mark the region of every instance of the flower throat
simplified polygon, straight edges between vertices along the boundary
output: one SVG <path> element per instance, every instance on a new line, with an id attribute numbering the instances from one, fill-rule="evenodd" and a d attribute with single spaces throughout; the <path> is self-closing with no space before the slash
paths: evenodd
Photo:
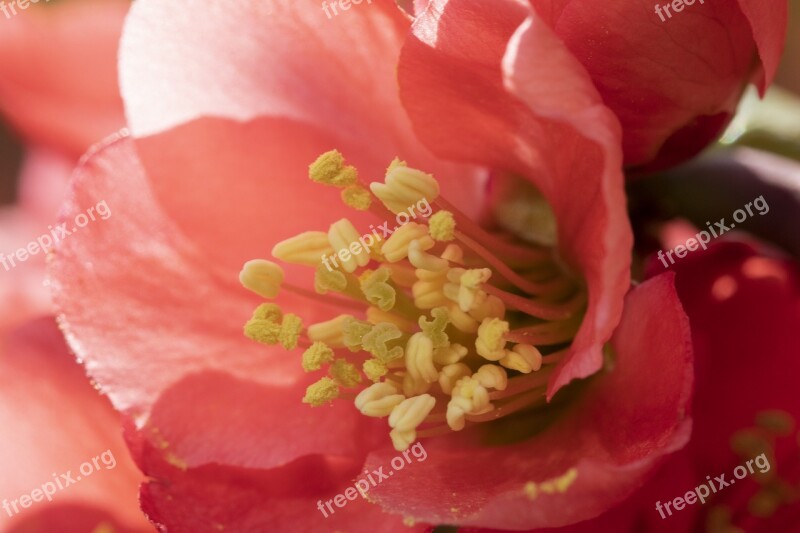
<path id="1" fill-rule="evenodd" d="M 336 400 L 350 400 L 365 417 L 388 417 L 391 440 L 396 450 L 405 451 L 417 438 L 432 437 L 527 410 L 545 408 L 547 382 L 577 332 L 586 308 L 586 289 L 559 265 L 555 247 L 536 246 L 516 241 L 510 235 L 488 232 L 444 199 L 435 178 L 396 159 L 388 167 L 384 182 L 362 183 L 355 168 L 346 164 L 338 150 L 322 154 L 309 168 L 309 176 L 315 182 L 341 189 L 341 198 L 350 208 L 373 213 L 380 220 L 396 221 L 398 226 L 374 225 L 362 236 L 347 218 L 333 223 L 327 231 L 308 231 L 274 245 L 272 256 L 279 261 L 315 268 L 313 290 L 285 283 L 283 269 L 275 262 L 259 259 L 246 262 L 239 279 L 246 288 L 271 301 L 283 290 L 341 309 L 341 314 L 329 320 L 304 326 L 302 319 L 270 302 L 260 305 L 244 328 L 245 335 L 254 341 L 291 350 L 302 348 L 302 369 L 327 374 L 309 387 L 303 401 L 315 408 Z"/>

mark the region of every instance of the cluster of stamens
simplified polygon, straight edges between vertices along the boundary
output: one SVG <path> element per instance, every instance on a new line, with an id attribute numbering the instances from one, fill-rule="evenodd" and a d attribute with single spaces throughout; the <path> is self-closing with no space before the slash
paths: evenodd
<path id="1" fill-rule="evenodd" d="M 547 380 L 577 331 L 586 305 L 585 290 L 559 263 L 553 249 L 515 242 L 510 236 L 485 230 L 442 198 L 437 180 L 397 159 L 390 165 L 383 183 L 362 183 L 355 168 L 348 165 L 336 150 L 321 155 L 308 169 L 312 181 L 340 188 L 343 202 L 354 209 L 373 212 L 380 220 L 398 221 L 398 227 L 362 236 L 347 218 L 333 223 L 327 231 L 309 231 L 275 244 L 271 254 L 279 261 L 315 268 L 314 291 L 284 283 L 283 269 L 274 262 L 258 259 L 246 263 L 239 278 L 244 286 L 266 299 L 274 299 L 282 289 L 350 311 L 329 320 L 304 327 L 300 318 L 271 303 L 261 304 L 244 327 L 246 337 L 265 344 L 303 349 L 302 366 L 306 372 L 328 372 L 308 389 L 303 401 L 317 408 L 336 399 L 350 399 L 365 417 L 388 417 L 391 439 L 398 452 L 407 449 L 416 439 L 464 429 L 467 425 L 494 420 L 524 410 L 544 407 Z"/>

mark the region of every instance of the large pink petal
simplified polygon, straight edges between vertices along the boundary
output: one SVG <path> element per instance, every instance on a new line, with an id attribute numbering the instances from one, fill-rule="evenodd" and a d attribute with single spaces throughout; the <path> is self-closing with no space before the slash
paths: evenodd
<path id="1" fill-rule="evenodd" d="M 280 225 L 284 236 L 303 230 L 332 214 L 328 211 L 304 209 L 319 199 L 332 208 L 341 204 L 332 193 L 317 192 L 307 181 L 307 166 L 319 153 L 338 147 L 367 180 L 381 179 L 389 162 L 396 156 L 439 177 L 445 193 L 472 215 L 479 212 L 486 173 L 473 168 L 438 162 L 416 139 L 398 99 L 395 65 L 408 22 L 391 0 L 377 0 L 372 4 L 353 5 L 350 11 L 328 20 L 318 3 L 304 1 L 271 5 L 255 1 L 243 2 L 237 9 L 222 10 L 211 18 L 199 4 L 196 10 L 164 2 L 138 1 L 127 22 L 121 53 L 121 81 L 131 128 L 159 200 L 177 224 L 198 237 L 209 250 L 232 259 L 243 252 L 242 239 L 253 231 Z M 297 188 L 291 202 L 285 191 Z M 264 240 L 265 249 L 275 240 Z"/>
<path id="2" fill-rule="evenodd" d="M 571 352 L 551 382 L 550 395 L 571 380 L 591 375 L 602 366 L 601 345 L 609 339 L 620 316 L 623 296 L 628 287 L 631 234 L 625 215 L 619 126 L 611 113 L 604 107 L 585 72 L 553 34 L 529 9 L 513 1 L 500 1 L 489 4 L 472 0 L 433 1 L 426 12 L 417 18 L 401 58 L 399 74 L 403 99 L 421 139 L 442 156 L 483 164 L 519 174 L 535 182 L 553 206 L 559 227 L 559 247 L 566 260 L 582 274 L 589 288 L 589 308 Z M 513 36 L 513 41 L 506 56 L 507 45 Z"/>
<path id="3" fill-rule="evenodd" d="M 68 151 L 77 157 L 93 143 L 123 126 L 124 120 L 117 81 L 117 47 L 124 17 L 131 3 L 124 0 L 79 0 L 68 2 L 29 4 L 26 10 L 17 9 L 17 15 L 7 19 L 1 16 L 3 28 L 0 40 L 0 109 L 25 136 L 34 141 L 58 149 Z"/>
<path id="4" fill-rule="evenodd" d="M 763 72 L 759 77 L 759 89 L 762 95 L 775 77 L 783 50 L 788 24 L 788 2 L 784 1 L 766 2 L 755 0 L 738 0 L 739 6 L 750 24 L 761 61 Z"/>
<path id="5" fill-rule="evenodd" d="M 2 441 L 3 475 L 0 481 L 0 498 L 14 501 L 47 483 L 70 471 L 74 483 L 55 492 L 51 502 L 44 500 L 24 508 L 17 503 L 20 513 L 9 518 L 3 510 L 3 529 L 43 532 L 56 516 L 67 517 L 72 513 L 70 520 L 59 524 L 58 531 L 75 532 L 89 530 L 106 521 L 128 530 L 147 531 L 151 529 L 138 507 L 137 486 L 144 479 L 131 460 L 122 438 L 119 416 L 97 392 L 67 349 L 54 321 L 48 318 L 32 322 L 11 334 L 3 333 L 3 347 L 0 356 L 0 422 L 5 432 Z M 111 455 L 98 459 L 99 468 L 95 468 L 91 461 L 110 449 Z M 88 475 L 82 476 L 79 469 L 87 460 L 92 468 L 84 467 Z"/>
<path id="6" fill-rule="evenodd" d="M 570 405 L 555 411 L 553 423 L 522 442 L 503 446 L 469 446 L 458 437 L 426 441 L 427 460 L 407 466 L 413 476 L 389 479 L 374 489 L 374 498 L 385 507 L 433 523 L 452 523 L 517 530 L 565 525 L 596 516 L 631 493 L 664 455 L 680 448 L 688 441 L 690 430 L 689 407 L 693 376 L 691 339 L 687 320 L 673 287 L 672 276 L 661 276 L 637 287 L 627 296 L 623 318 L 612 342 L 613 350 L 607 370 L 595 377 Z M 528 481 L 539 482 L 560 476 L 574 467 L 578 477 L 564 494 L 541 494 L 531 501 L 523 490 Z M 390 463 L 394 450 L 372 453 L 366 466 L 370 470 Z M 514 422 L 516 429 L 543 424 L 535 415 L 521 415 Z"/>

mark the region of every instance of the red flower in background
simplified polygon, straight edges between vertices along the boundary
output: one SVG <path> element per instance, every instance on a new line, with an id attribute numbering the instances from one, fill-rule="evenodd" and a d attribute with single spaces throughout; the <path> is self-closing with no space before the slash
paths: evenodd
<path id="1" fill-rule="evenodd" d="M 382 509 L 424 521 L 524 527 L 564 524 L 595 515 L 628 494 L 663 455 L 680 447 L 689 435 L 688 405 L 691 376 L 687 325 L 668 276 L 629 291 L 630 228 L 625 222 L 620 131 L 584 71 L 546 25 L 537 23 L 531 9 L 516 3 L 450 2 L 445 13 L 432 9 L 414 24 L 413 37 L 402 46 L 409 24 L 390 2 L 376 2 L 329 22 L 315 3 L 269 8 L 253 1 L 214 16 L 184 6 L 143 0 L 134 5 L 124 33 L 121 79 L 134 137 L 113 139 L 93 154 L 77 173 L 67 218 L 103 198 L 114 211 L 112 218 L 64 241 L 53 267 L 57 299 L 70 343 L 117 408 L 131 417 L 129 441 L 151 482 L 143 490 L 143 506 L 154 521 L 170 529 L 197 529 L 211 523 L 232 529 L 322 527 L 374 530 L 376 522 L 402 530 L 400 519 L 383 514 Z M 383 175 L 385 164 L 400 153 L 412 166 L 435 172 L 443 191 L 435 209 L 452 208 L 463 235 L 488 242 L 486 253 L 501 257 L 498 277 L 522 273 L 535 251 L 491 237 L 470 222 L 488 209 L 484 194 L 488 166 L 501 179 L 535 184 L 549 202 L 558 225 L 557 252 L 582 280 L 573 289 L 588 300 L 569 349 L 545 356 L 546 378 L 535 384 L 512 374 L 508 385 L 531 384 L 522 407 L 555 394 L 559 406 L 542 406 L 534 416 L 523 411 L 492 424 L 475 423 L 462 433 L 425 439 L 429 459 L 372 492 L 381 507 L 360 502 L 326 519 L 316 513 L 317 500 L 342 492 L 363 469 L 383 466 L 392 455 L 385 422 L 368 420 L 344 401 L 320 410 L 299 403 L 309 382 L 298 359 L 277 348 L 267 350 L 242 338 L 241 324 L 254 304 L 235 282 L 241 265 L 279 240 L 304 230 L 326 228 L 336 217 L 337 195 L 307 181 L 307 163 L 333 146 L 340 148 L 364 176 Z M 328 319 L 341 310 L 326 300 L 308 301 L 289 293 L 278 297 L 279 305 L 301 315 L 306 324 Z M 420 139 L 453 159 L 482 167 L 456 166 L 431 157 Z M 537 69 L 514 68 L 533 54 L 550 77 L 537 78 Z M 487 255 L 460 236 L 469 261 L 482 261 Z M 294 285 L 310 282 L 300 268 L 290 268 L 286 280 Z M 526 303 L 554 310 L 561 303 L 529 296 Z M 514 402 L 498 394 L 498 415 L 514 411 Z M 353 216 L 358 228 L 381 219 Z M 398 56 L 403 108 L 395 86 Z M 568 388 L 569 382 L 595 375 L 595 379 Z M 448 99 L 461 106 L 449 116 Z M 424 28 L 439 24 L 436 38 Z M 505 305 L 522 305 L 505 294 Z M 211 34 L 218 46 L 206 47 Z"/>

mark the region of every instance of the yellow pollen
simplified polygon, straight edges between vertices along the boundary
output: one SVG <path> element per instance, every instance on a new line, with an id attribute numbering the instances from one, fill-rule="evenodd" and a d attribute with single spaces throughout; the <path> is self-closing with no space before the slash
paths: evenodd
<path id="1" fill-rule="evenodd" d="M 284 279 L 284 272 L 279 266 L 272 262 L 260 259 L 256 259 L 245 263 L 240 273 L 239 278 L 242 285 L 249 290 L 264 298 L 269 299 L 275 298 L 278 294 L 282 283 Z"/>
<path id="2" fill-rule="evenodd" d="M 531 482 L 526 483 L 523 489 L 529 499 L 534 500 L 541 494 L 561 494 L 566 493 L 569 488 L 577 478 L 578 472 L 576 468 L 571 468 L 562 475 L 539 483 Z"/>
<path id="3" fill-rule="evenodd" d="M 386 363 L 377 359 L 370 359 L 363 363 L 363 371 L 372 382 L 377 382 L 389 372 Z"/>
<path id="4" fill-rule="evenodd" d="M 391 271 L 386 268 L 379 268 L 374 271 L 368 271 L 359 278 L 361 289 L 369 303 L 376 305 L 381 311 L 389 311 L 394 307 L 396 299 L 396 291 L 388 282 L 390 279 Z"/>
<path id="5" fill-rule="evenodd" d="M 372 194 L 367 189 L 357 184 L 356 185 L 352 185 L 342 190 L 341 195 L 342 201 L 348 206 L 359 211 L 365 211 L 369 209 L 372 203 Z"/>
<path id="6" fill-rule="evenodd" d="M 285 349 L 290 350 L 296 348 L 299 337 L 302 331 L 302 319 L 296 315 L 289 313 L 284 316 L 280 329 L 278 339 L 280 343 Z"/>
<path id="7" fill-rule="evenodd" d="M 426 251 L 433 247 L 434 243 L 428 234 L 427 227 L 417 223 L 411 222 L 402 226 L 393 233 L 384 243 L 381 250 L 387 261 L 391 263 L 397 262 L 405 259 L 408 255 L 409 247 L 412 241 L 417 240 L 420 251 Z"/>
<path id="8" fill-rule="evenodd" d="M 358 173 L 354 167 L 344 165 L 344 156 L 337 150 L 332 150 L 319 156 L 317 160 L 309 166 L 309 178 L 315 182 L 338 187 L 345 187 L 350 186 L 356 183 L 358 178 Z"/>
<path id="9" fill-rule="evenodd" d="M 313 407 L 318 407 L 330 402 L 339 397 L 340 392 L 339 387 L 335 381 L 328 377 L 324 377 L 317 382 L 309 386 L 302 401 L 309 404 Z"/>
<path id="10" fill-rule="evenodd" d="M 302 354 L 302 366 L 305 371 L 308 372 L 319 370 L 322 366 L 324 364 L 330 363 L 334 358 L 334 351 L 324 343 L 316 341 Z"/>
<path id="11" fill-rule="evenodd" d="M 328 237 L 330 243 L 341 261 L 343 269 L 350 273 L 354 272 L 356 268 L 365 266 L 369 263 L 370 255 L 368 251 L 362 247 L 358 241 L 360 236 L 353 224 L 347 219 L 341 219 L 330 226 Z"/>
<path id="12" fill-rule="evenodd" d="M 396 406 L 403 402 L 405 398 L 393 384 L 384 382 L 371 385 L 360 392 L 357 396 L 354 402 L 356 407 L 362 414 L 372 417 L 380 417 L 389 416 Z"/>
<path id="13" fill-rule="evenodd" d="M 263 344 L 272 345 L 277 344 L 280 338 L 281 322 L 283 318 L 283 314 L 278 306 L 270 303 L 265 303 L 256 308 L 251 319 L 244 325 L 244 333 L 246 337 L 252 340 Z"/>
<path id="14" fill-rule="evenodd" d="M 352 364 L 343 359 L 337 359 L 330 368 L 329 372 L 336 382 L 343 387 L 350 388 L 357 386 L 363 380 L 357 368 Z"/>
<path id="15" fill-rule="evenodd" d="M 486 295 L 479 287 L 490 279 L 492 272 L 487 268 L 475 269 L 467 270 L 460 276 L 460 285 L 458 293 L 458 301 L 460 309 L 465 312 L 472 310 L 478 303 L 486 300 Z"/>
<path id="16" fill-rule="evenodd" d="M 508 322 L 495 318 L 488 318 L 483 320 L 478 329 L 478 338 L 476 341 L 475 346 L 478 354 L 488 360 L 493 361 L 497 361 L 503 358 L 506 354 L 505 345 L 506 343 L 505 336 L 509 331 L 509 326 Z"/>
<path id="17" fill-rule="evenodd" d="M 345 348 L 344 335 L 344 326 L 349 320 L 354 320 L 352 316 L 348 315 L 340 315 L 332 320 L 326 321 L 310 325 L 307 330 L 307 335 L 312 342 L 322 342 L 332 348 Z"/>
<path id="18" fill-rule="evenodd" d="M 272 250 L 272 256 L 287 263 L 304 265 L 316 267 L 320 262 L 322 257 L 333 254 L 333 249 L 330 245 L 327 234 L 320 231 L 308 231 L 277 243 Z"/>
<path id="19" fill-rule="evenodd" d="M 429 218 L 429 229 L 431 237 L 437 241 L 452 241 L 455 237 L 455 230 L 456 224 L 453 214 L 448 211 L 440 210 Z"/>

